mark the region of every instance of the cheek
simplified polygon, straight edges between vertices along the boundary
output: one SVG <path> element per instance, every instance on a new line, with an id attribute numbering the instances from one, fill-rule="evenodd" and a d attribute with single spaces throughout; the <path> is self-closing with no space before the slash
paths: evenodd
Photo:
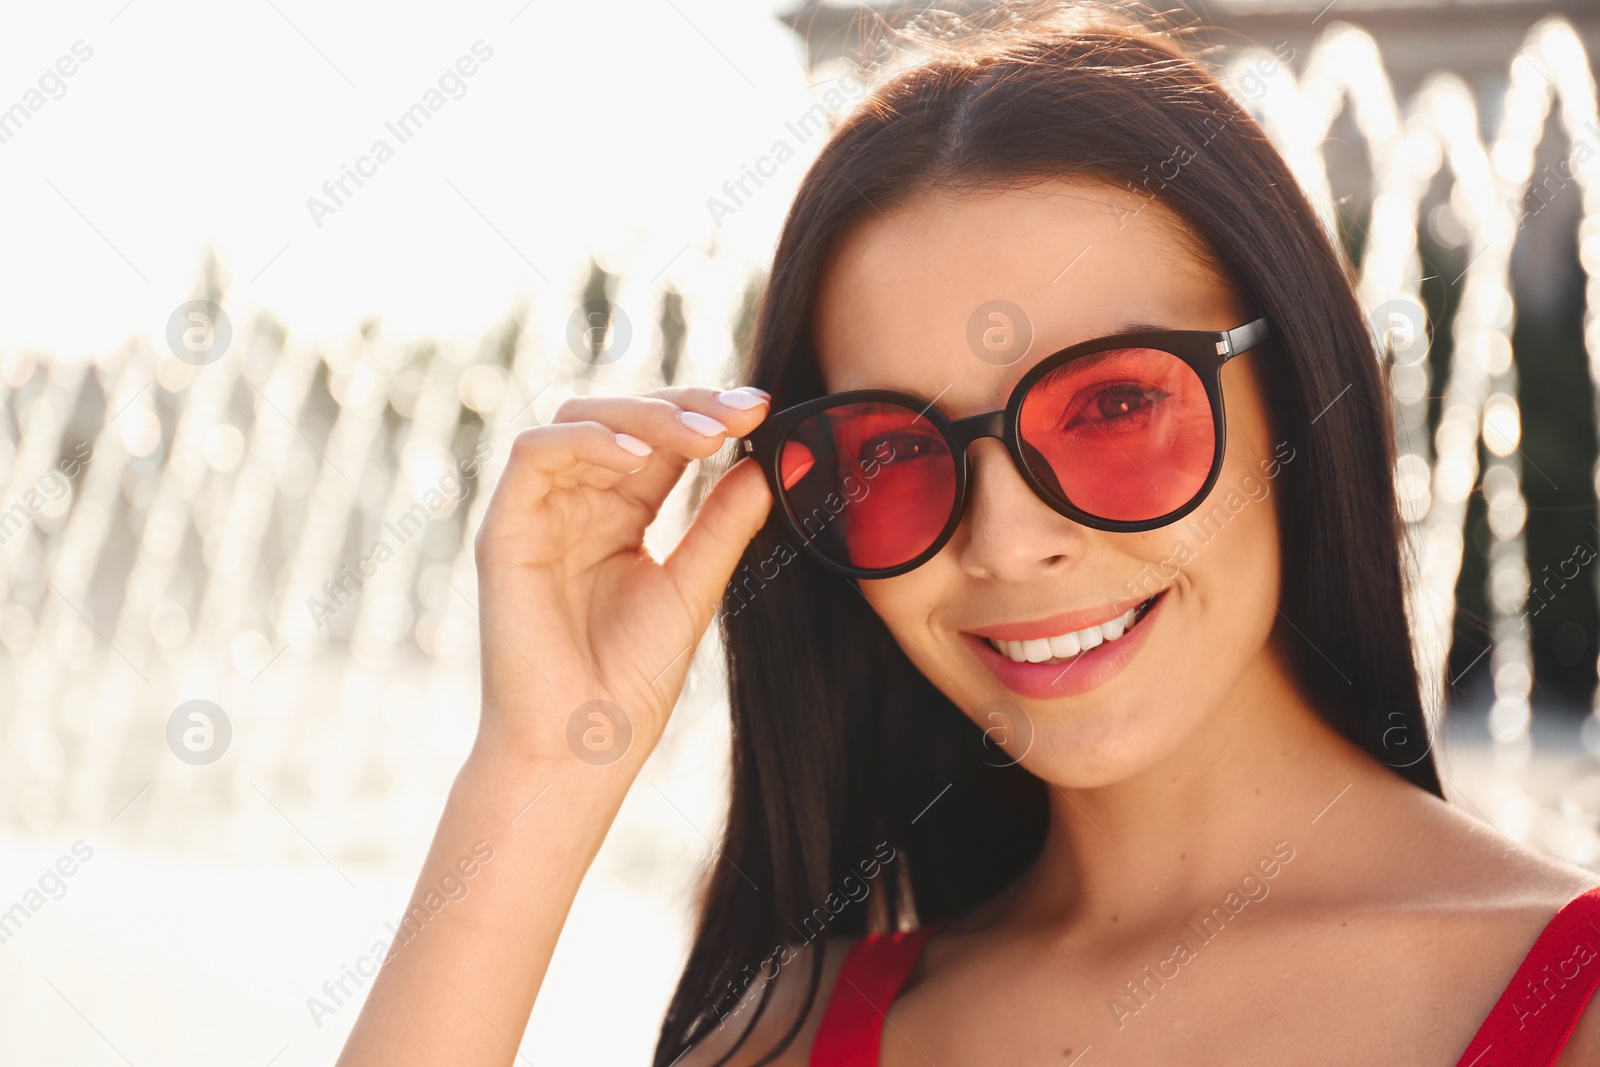
<path id="1" fill-rule="evenodd" d="M 1206 605 L 1225 609 L 1237 622 L 1260 615 L 1273 616 L 1278 599 L 1279 544 L 1275 496 L 1269 495 L 1257 501 L 1234 493 L 1227 504 L 1221 505 L 1207 514 L 1207 530 L 1189 569 Z"/>
<path id="2" fill-rule="evenodd" d="M 1193 670 L 1209 674 L 1237 674 L 1264 647 L 1276 622 L 1280 591 L 1280 544 L 1278 510 L 1282 473 L 1276 481 L 1262 478 L 1257 458 L 1271 455 L 1270 445 L 1230 440 L 1229 457 L 1211 495 L 1181 526 L 1193 556 L 1175 583 L 1183 601 L 1182 630 L 1174 636 L 1186 649 L 1179 654 L 1191 660 Z"/>
<path id="3" fill-rule="evenodd" d="M 876 614 L 888 625 L 895 640 L 904 648 L 908 640 L 918 645 L 926 644 L 930 618 L 936 606 L 954 596 L 953 587 L 941 579 L 946 553 L 940 553 L 937 557 L 904 575 L 882 580 L 863 580 L 858 583 L 859 589 Z"/>

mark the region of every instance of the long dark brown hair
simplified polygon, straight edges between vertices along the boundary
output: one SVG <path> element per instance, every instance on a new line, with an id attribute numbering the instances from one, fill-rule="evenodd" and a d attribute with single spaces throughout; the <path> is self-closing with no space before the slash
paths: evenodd
<path id="1" fill-rule="evenodd" d="M 1076 174 L 1148 191 L 1183 219 L 1276 331 L 1257 366 L 1279 438 L 1290 439 L 1298 457 L 1281 475 L 1282 615 L 1297 633 L 1277 633 L 1301 684 L 1330 724 L 1420 788 L 1443 795 L 1431 755 L 1406 614 L 1388 390 L 1346 259 L 1260 126 L 1205 66 L 1188 31 L 1137 7 L 1002 8 L 986 26 L 914 35 L 910 61 L 904 49 L 830 138 L 804 179 L 782 229 L 741 381 L 769 390 L 775 411 L 825 392 L 808 323 L 829 248 L 856 221 L 920 193 L 1006 188 Z M 902 928 L 965 912 L 1011 883 L 1039 853 L 1049 819 L 1043 783 L 1019 766 L 997 766 L 977 726 L 921 674 L 856 587 L 798 552 L 775 512 L 736 570 L 721 616 L 732 713 L 732 774 L 725 838 L 700 900 L 695 940 L 660 1031 L 654 1064 L 666 1067 L 724 1022 L 744 1027 L 741 1045 L 767 1005 L 768 978 L 812 939 Z M 804 1006 L 764 1063 L 792 1044 L 819 989 L 823 953 L 812 951 Z M 761 987 L 753 1007 L 728 1015 L 753 981 Z M 1174 174 L 1177 149 L 1190 156 Z"/>

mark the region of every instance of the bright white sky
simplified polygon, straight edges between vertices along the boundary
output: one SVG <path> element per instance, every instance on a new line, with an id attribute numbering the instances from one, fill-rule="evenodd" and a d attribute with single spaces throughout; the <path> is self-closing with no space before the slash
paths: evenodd
<path id="1" fill-rule="evenodd" d="M 346 335 L 366 315 L 380 316 L 389 335 L 477 334 L 505 314 L 520 295 L 567 305 L 585 256 L 592 248 L 616 265 L 654 277 L 687 243 L 702 247 L 714 232 L 727 250 L 756 262 L 767 260 L 792 193 L 822 138 L 815 137 L 718 231 L 705 201 L 786 135 L 784 124 L 813 105 L 798 39 L 773 16 L 795 0 L 623 0 L 567 3 L 509 0 L 441 4 L 272 0 L 94 0 L 90 3 L 6 5 L 0 15 L 0 111 L 41 99 L 28 93 L 80 40 L 93 51 L 0 146 L 0 351 L 28 345 L 75 357 L 109 349 L 138 332 L 159 342 L 172 309 L 193 294 L 205 247 L 215 246 L 231 278 L 228 308 L 236 323 L 264 306 L 301 337 Z M 423 96 L 480 38 L 493 54 L 406 144 L 383 128 Z M 305 202 L 382 137 L 395 151 L 337 212 L 315 224 Z"/>

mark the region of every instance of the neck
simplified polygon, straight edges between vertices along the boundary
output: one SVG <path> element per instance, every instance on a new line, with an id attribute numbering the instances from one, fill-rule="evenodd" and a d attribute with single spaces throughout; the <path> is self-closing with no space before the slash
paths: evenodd
<path id="1" fill-rule="evenodd" d="M 1388 768 L 1337 733 L 1320 716 L 1283 667 L 1280 658 L 1265 649 L 1232 692 L 1169 757 L 1126 780 L 1095 788 L 1072 788 L 1049 783 L 1050 825 L 1039 859 L 1015 887 L 1005 908 L 1009 920 L 1028 925 L 1098 915 L 1136 927 L 1144 920 L 1159 923 L 1219 905 L 1247 874 L 1260 878 L 1258 863 L 1265 857 L 1302 847 L 1316 831 L 1316 822 L 1330 805 L 1350 801 L 1345 788 L 1362 791 L 1410 788 Z"/>

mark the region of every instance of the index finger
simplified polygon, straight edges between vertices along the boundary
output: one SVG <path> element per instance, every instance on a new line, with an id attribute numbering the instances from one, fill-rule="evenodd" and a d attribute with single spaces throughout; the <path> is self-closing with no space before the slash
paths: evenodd
<path id="1" fill-rule="evenodd" d="M 680 479 L 690 459 L 711 459 L 731 440 L 745 436 L 764 420 L 770 408 L 770 399 L 764 391 L 746 387 L 724 391 L 705 387 L 684 386 L 662 388 L 630 396 L 576 398 L 568 402 L 571 417 L 598 421 L 648 441 L 655 449 L 642 467 L 617 480 L 614 489 L 653 514 Z M 665 402 L 681 411 L 704 415 L 724 427 L 726 431 L 709 433 L 686 428 L 675 418 L 663 418 L 654 404 L 639 405 L 641 398 Z"/>

